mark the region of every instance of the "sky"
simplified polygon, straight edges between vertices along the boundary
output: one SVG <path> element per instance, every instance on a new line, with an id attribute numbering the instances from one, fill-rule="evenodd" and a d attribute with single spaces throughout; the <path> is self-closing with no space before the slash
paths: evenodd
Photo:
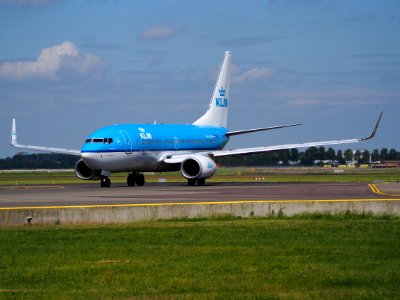
<path id="1" fill-rule="evenodd" d="M 400 0 L 336 0 L 198 1 L 58 0 L 0 0 L 0 158 L 16 155 L 18 151 L 10 146 L 11 119 L 17 118 L 18 143 L 24 144 L 79 149 L 87 136 L 100 127 L 120 123 L 192 123 L 207 109 L 225 50 L 233 51 L 228 128 L 234 130 L 297 123 L 304 124 L 298 127 L 232 137 L 227 148 L 261 146 L 369 136 L 380 111 L 385 111 L 376 139 L 361 144 L 343 145 L 337 149 L 372 149 L 385 147 L 400 150 Z"/>

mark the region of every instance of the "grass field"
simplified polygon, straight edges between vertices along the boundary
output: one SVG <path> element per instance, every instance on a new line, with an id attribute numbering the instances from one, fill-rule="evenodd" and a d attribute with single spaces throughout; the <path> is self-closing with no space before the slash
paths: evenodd
<path id="1" fill-rule="evenodd" d="M 264 219 L 238 219 L 227 217 L 206 220 L 202 219 L 148 222 L 127 225 L 79 226 L 54 225 L 50 226 L 39 225 L 15 227 L 0 227 L 0 299 L 140 299 L 144 298 L 167 299 L 173 298 L 184 299 L 247 299 L 400 299 L 400 219 L 388 216 L 380 217 L 349 215 L 311 215 L 288 218 L 282 216 Z M 264 182 L 372 182 L 377 181 L 400 182 L 400 169 L 348 169 L 336 174 L 333 169 L 311 168 L 222 168 L 209 182 L 254 182 L 256 177 L 264 177 Z M 55 184 L 69 184 L 88 183 L 76 178 L 73 172 L 9 172 L 0 174 L 0 185 Z M 185 182 L 183 178 L 177 173 L 146 174 L 147 182 Z M 126 173 L 117 173 L 111 178 L 114 183 L 126 182 Z"/>
<path id="2" fill-rule="evenodd" d="M 42 226 L 0 227 L 0 298 L 39 299 L 129 299 L 146 298 L 168 299 L 172 298 L 271 299 L 395 299 L 400 297 L 400 219 L 388 216 L 380 217 L 345 215 L 314 215 L 289 218 L 245 219 L 226 218 L 206 220 L 186 220 L 147 222 L 128 225 L 86 226 L 66 226 L 62 225 Z"/>
<path id="3" fill-rule="evenodd" d="M 338 169 L 312 168 L 222 168 L 217 171 L 216 175 L 207 180 L 210 182 L 254 182 L 256 177 L 263 177 L 263 182 L 372 182 L 376 181 L 395 182 L 400 182 L 400 169 L 351 169 L 339 170 L 343 173 L 336 173 Z M 71 184 L 86 183 L 91 182 L 78 179 L 72 171 L 66 172 L 55 172 L 0 172 L 0 185 L 16 185 L 39 184 L 49 185 L 54 184 Z M 185 182 L 186 180 L 177 172 L 171 173 L 156 173 L 146 174 L 146 182 L 156 182 L 160 181 L 175 182 Z M 113 183 L 126 183 L 127 173 L 113 173 L 111 179 Z"/>

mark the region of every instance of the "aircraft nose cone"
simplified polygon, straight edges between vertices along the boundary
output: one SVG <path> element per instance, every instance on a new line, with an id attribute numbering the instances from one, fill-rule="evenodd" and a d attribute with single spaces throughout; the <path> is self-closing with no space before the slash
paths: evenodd
<path id="1" fill-rule="evenodd" d="M 82 160 L 90 167 L 94 169 L 98 168 L 99 159 L 99 155 L 96 153 L 94 153 L 82 152 L 81 155 Z"/>

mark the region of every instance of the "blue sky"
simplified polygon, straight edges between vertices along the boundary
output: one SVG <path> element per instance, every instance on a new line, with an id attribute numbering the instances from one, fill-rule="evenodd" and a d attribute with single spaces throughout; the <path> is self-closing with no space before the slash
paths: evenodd
<path id="1" fill-rule="evenodd" d="M 335 0 L 205 1 L 115 1 L 0 0 L 0 157 L 13 156 L 17 151 L 9 146 L 11 119 L 17 118 L 18 137 L 19 143 L 79 149 L 86 136 L 99 127 L 116 123 L 192 123 L 207 109 L 220 64 L 226 49 L 233 52 L 233 69 L 230 100 L 229 129 L 234 130 L 301 122 L 304 126 L 232 138 L 228 147 L 261 146 L 329 139 L 360 137 L 368 135 L 380 111 L 385 111 L 381 127 L 376 138 L 366 143 L 340 148 L 369 149 L 386 147 L 400 149 L 399 127 L 400 105 L 400 1 L 394 0 L 369 1 Z"/>

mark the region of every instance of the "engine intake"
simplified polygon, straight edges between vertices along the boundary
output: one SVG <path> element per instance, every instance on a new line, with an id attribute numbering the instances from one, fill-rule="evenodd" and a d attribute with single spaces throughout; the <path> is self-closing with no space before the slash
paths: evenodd
<path id="1" fill-rule="evenodd" d="M 97 180 L 101 179 L 101 170 L 93 170 L 87 166 L 85 162 L 81 159 L 76 163 L 75 168 L 75 173 L 78 178 L 85 180 Z"/>
<path id="2" fill-rule="evenodd" d="M 197 156 L 190 157 L 184 160 L 181 165 L 181 172 L 184 177 L 188 179 L 192 179 L 209 178 L 215 174 L 216 170 L 216 163 L 210 158 L 206 156 L 197 155 Z"/>

